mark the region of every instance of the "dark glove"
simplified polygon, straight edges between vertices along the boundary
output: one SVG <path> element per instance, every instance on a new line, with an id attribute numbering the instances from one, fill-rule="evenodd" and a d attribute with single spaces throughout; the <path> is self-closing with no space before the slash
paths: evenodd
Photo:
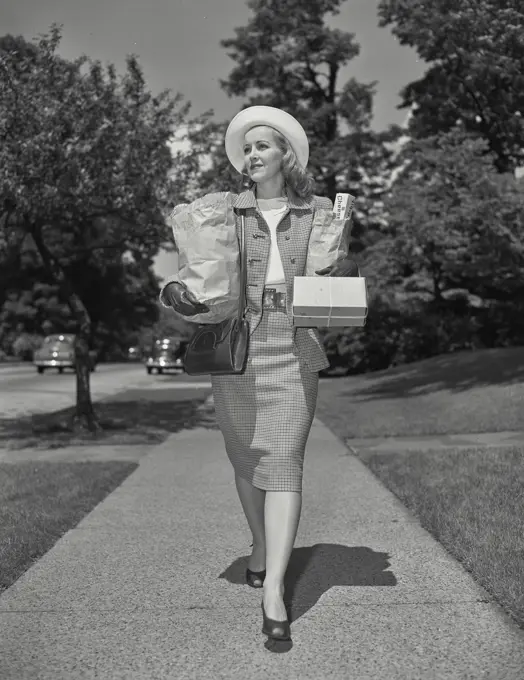
<path id="1" fill-rule="evenodd" d="M 164 301 L 172 307 L 177 312 L 185 316 L 192 316 L 196 314 L 208 312 L 209 308 L 204 304 L 198 302 L 194 296 L 183 284 L 176 282 L 172 282 L 167 285 L 164 291 L 163 296 Z"/>
<path id="2" fill-rule="evenodd" d="M 318 275 L 336 277 L 359 277 L 359 269 L 357 264 L 354 260 L 347 258 L 343 258 L 336 261 L 334 264 L 315 272 Z"/>

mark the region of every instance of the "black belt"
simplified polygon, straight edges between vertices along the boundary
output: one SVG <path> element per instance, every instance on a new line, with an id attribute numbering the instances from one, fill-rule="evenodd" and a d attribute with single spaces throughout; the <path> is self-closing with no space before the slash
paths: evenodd
<path id="1" fill-rule="evenodd" d="M 273 287 L 268 287 L 264 288 L 263 296 L 263 300 L 262 304 L 264 309 L 268 309 L 281 310 L 286 311 L 286 292 L 282 292 Z"/>

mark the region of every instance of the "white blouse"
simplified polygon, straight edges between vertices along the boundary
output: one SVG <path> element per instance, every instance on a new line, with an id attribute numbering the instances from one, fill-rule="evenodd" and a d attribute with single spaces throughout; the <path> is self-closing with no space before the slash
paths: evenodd
<path id="1" fill-rule="evenodd" d="M 269 259 L 267 268 L 265 285 L 267 286 L 285 283 L 285 276 L 277 241 L 277 228 L 283 217 L 287 209 L 287 198 L 282 197 L 271 199 L 258 199 L 257 202 L 261 213 L 265 220 L 270 231 L 271 239 Z"/>

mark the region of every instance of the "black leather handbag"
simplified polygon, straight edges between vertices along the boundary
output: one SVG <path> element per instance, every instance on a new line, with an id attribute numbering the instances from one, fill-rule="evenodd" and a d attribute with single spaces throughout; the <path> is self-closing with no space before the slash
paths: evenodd
<path id="1" fill-rule="evenodd" d="M 240 374 L 244 372 L 246 366 L 249 335 L 249 325 L 245 318 L 247 270 L 245 236 L 245 219 L 242 213 L 241 218 L 240 251 L 240 292 L 238 312 L 235 318 L 226 320 L 217 324 L 204 324 L 200 326 L 190 341 L 185 354 L 184 362 L 185 372 L 189 375 L 217 375 Z"/>

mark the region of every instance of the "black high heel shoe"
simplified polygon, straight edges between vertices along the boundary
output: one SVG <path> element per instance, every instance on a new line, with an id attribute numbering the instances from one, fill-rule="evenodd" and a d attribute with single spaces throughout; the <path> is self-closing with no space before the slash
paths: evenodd
<path id="1" fill-rule="evenodd" d="M 248 567 L 246 570 L 246 582 L 250 587 L 257 588 L 263 588 L 263 583 L 265 579 L 266 574 L 266 570 L 258 572 L 251 571 Z"/>
<path id="2" fill-rule="evenodd" d="M 290 625 L 288 620 L 282 621 L 277 621 L 269 618 L 266 615 L 263 602 L 261 603 L 263 614 L 263 623 L 262 632 L 270 638 L 281 641 L 286 641 L 291 640 Z"/>
<path id="3" fill-rule="evenodd" d="M 245 577 L 247 585 L 254 588 L 259 588 L 263 587 L 263 583 L 265 579 L 266 575 L 266 570 L 258 572 L 253 571 L 247 568 Z M 253 548 L 253 543 L 249 546 Z"/>

